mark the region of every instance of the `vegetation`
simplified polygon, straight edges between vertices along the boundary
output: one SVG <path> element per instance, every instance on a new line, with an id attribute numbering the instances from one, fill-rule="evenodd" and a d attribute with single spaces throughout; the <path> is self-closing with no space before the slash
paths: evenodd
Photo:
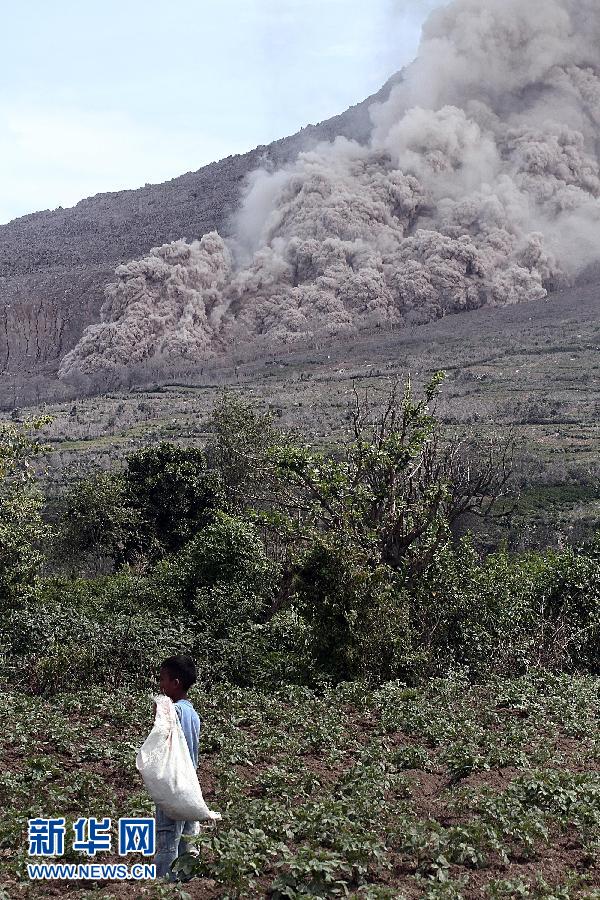
<path id="1" fill-rule="evenodd" d="M 0 647 L 4 676 L 0 699 L 4 714 L 0 831 L 0 896 L 44 896 L 24 876 L 26 820 L 34 815 L 135 815 L 151 809 L 134 771 L 134 750 L 148 729 L 157 662 L 174 652 L 191 652 L 202 674 L 195 699 L 203 718 L 202 784 L 214 807 L 224 811 L 223 826 L 199 836 L 200 855 L 181 860 L 192 880 L 183 887 L 138 886 L 139 896 L 244 897 L 600 897 L 599 845 L 600 537 L 581 546 L 514 554 L 501 547 L 483 554 L 459 523 L 508 501 L 510 441 L 479 446 L 477 459 L 465 444 L 445 436 L 434 410 L 443 376 L 436 375 L 419 398 L 396 384 L 382 397 L 354 392 L 346 439 L 327 448 L 309 445 L 248 402 L 226 394 L 211 415 L 206 448 L 159 442 L 128 454 L 123 467 L 85 477 L 45 508 L 30 460 L 38 451 L 35 424 L 5 423 L 0 438 Z M 104 886 L 94 894 L 125 896 L 124 888 Z M 84 897 L 84 889 L 73 884 L 63 890 Z"/>
<path id="2" fill-rule="evenodd" d="M 223 824 L 199 836 L 200 857 L 183 857 L 180 866 L 195 878 L 181 887 L 136 884 L 136 897 L 249 898 L 448 898 L 599 898 L 599 807 L 598 678 L 530 671 L 526 676 L 474 685 L 460 671 L 412 689 L 397 681 L 374 688 L 358 681 L 313 689 L 283 684 L 275 691 L 221 685 L 193 692 L 194 703 L 203 713 L 200 778 L 211 805 L 223 810 Z M 58 693 L 49 704 L 27 693 L 0 693 L 4 725 L 0 743 L 6 763 L 0 781 L 1 882 L 5 897 L 45 897 L 49 888 L 25 887 L 26 819 L 52 810 L 66 814 L 68 825 L 80 815 L 146 815 L 153 810 L 134 769 L 135 748 L 149 728 L 150 699 L 141 689 L 99 686 Z M 76 897 L 131 897 L 124 886 L 100 885 L 93 894 L 75 884 L 61 890 Z"/>

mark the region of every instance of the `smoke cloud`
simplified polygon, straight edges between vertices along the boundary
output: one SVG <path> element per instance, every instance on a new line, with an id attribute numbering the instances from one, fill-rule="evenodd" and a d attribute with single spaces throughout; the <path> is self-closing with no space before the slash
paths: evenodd
<path id="1" fill-rule="evenodd" d="M 77 371 L 93 375 L 159 354 L 197 359 L 222 351 L 231 340 L 265 338 L 281 343 L 316 334 L 337 334 L 377 323 L 424 322 L 456 311 L 522 302 L 543 297 L 559 283 L 572 281 L 600 256 L 600 10 L 593 0 L 457 0 L 432 12 L 424 27 L 418 56 L 384 103 L 371 108 L 373 128 L 369 146 L 341 138 L 300 155 L 293 164 L 274 172 L 259 170 L 251 175 L 237 222 L 237 239 L 227 244 L 214 232 L 190 244 L 180 241 L 152 250 L 147 258 L 117 268 L 117 282 L 108 286 L 100 323 L 87 329 L 77 347 L 62 360 L 61 376 Z"/>

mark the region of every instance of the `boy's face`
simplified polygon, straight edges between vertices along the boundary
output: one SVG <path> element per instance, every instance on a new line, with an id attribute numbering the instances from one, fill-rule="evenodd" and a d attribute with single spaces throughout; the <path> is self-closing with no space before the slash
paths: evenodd
<path id="1" fill-rule="evenodd" d="M 180 699 L 183 693 L 181 684 L 179 679 L 171 675 L 168 670 L 161 668 L 159 674 L 159 688 L 161 693 L 173 700 Z"/>

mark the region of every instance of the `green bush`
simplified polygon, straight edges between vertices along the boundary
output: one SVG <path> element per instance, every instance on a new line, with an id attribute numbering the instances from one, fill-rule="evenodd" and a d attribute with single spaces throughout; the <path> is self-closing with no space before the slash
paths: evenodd
<path id="1" fill-rule="evenodd" d="M 110 560 L 115 567 L 157 552 L 156 541 L 150 537 L 139 508 L 134 508 L 129 501 L 123 477 L 117 473 L 98 472 L 80 480 L 61 498 L 61 510 L 53 552 L 53 562 L 60 571 L 95 574 L 106 560 Z"/>
<path id="2" fill-rule="evenodd" d="M 375 564 L 361 552 L 345 545 L 329 545 L 323 542 L 315 545 L 305 555 L 295 570 L 295 598 L 299 609 L 310 627 L 309 647 L 319 668 L 339 681 L 360 678 L 379 680 L 394 677 L 404 672 L 412 654 L 406 597 L 400 587 L 397 576 L 388 566 Z"/>
<path id="3" fill-rule="evenodd" d="M 466 670 L 472 680 L 484 680 L 491 675 L 516 676 L 536 667 L 559 671 L 600 672 L 600 541 L 578 551 L 571 549 L 514 555 L 501 551 L 481 560 L 468 537 L 457 544 L 446 543 L 419 577 L 404 583 L 392 569 L 374 563 L 354 548 L 318 543 L 305 553 L 295 571 L 296 603 L 310 627 L 309 645 L 318 668 L 339 680 L 361 678 L 373 681 L 400 678 L 410 683 L 458 669 Z"/>
<path id="4" fill-rule="evenodd" d="M 193 639 L 184 617 L 165 616 L 151 601 L 145 579 L 124 572 L 115 576 L 73 581 L 54 579 L 41 585 L 36 597 L 5 617 L 0 630 L 0 645 L 6 668 L 12 672 L 13 680 L 38 693 L 47 693 L 101 683 L 115 685 L 126 683 L 154 683 L 157 666 L 162 658 L 190 646 Z"/>
<path id="5" fill-rule="evenodd" d="M 217 638 L 208 633 L 196 633 L 192 651 L 202 674 L 202 679 L 208 683 L 228 682 L 244 686 L 276 687 L 282 684 L 310 684 L 314 679 L 311 656 L 307 649 L 307 637 L 309 630 L 303 620 L 290 609 L 275 613 L 268 621 L 261 623 L 248 622 L 231 627 L 227 637 Z"/>
<path id="6" fill-rule="evenodd" d="M 492 674 L 512 676 L 522 674 L 531 668 L 541 667 L 554 670 L 599 672 L 600 662 L 600 544 L 596 543 L 579 551 L 572 549 L 511 555 L 503 551 L 490 555 L 482 562 L 466 538 L 457 546 L 447 546 L 436 557 L 415 587 L 412 608 L 413 641 L 427 654 L 426 674 L 441 674 L 456 666 L 467 667 L 472 678 L 480 679 Z"/>
<path id="7" fill-rule="evenodd" d="M 49 536 L 49 529 L 41 518 L 42 496 L 36 483 L 30 458 L 38 454 L 42 449 L 31 434 L 49 422 L 47 417 L 17 425 L 0 421 L 0 616 L 27 601 L 34 591 L 43 557 L 40 546 L 42 541 Z"/>
<path id="8" fill-rule="evenodd" d="M 117 568 L 124 564 L 154 563 L 166 555 L 180 550 L 191 537 L 212 520 L 222 501 L 216 478 L 208 472 L 203 451 L 198 448 L 185 448 L 164 442 L 132 453 L 126 458 L 126 467 L 123 472 L 94 473 L 80 480 L 63 496 L 56 549 L 62 561 L 76 570 L 109 557 Z"/>
<path id="9" fill-rule="evenodd" d="M 217 513 L 214 523 L 201 531 L 180 553 L 173 556 L 159 567 L 156 574 L 156 582 L 167 604 L 174 609 L 185 609 L 203 624 L 214 636 L 223 636 L 230 627 L 249 621 L 262 621 L 272 604 L 279 585 L 280 575 L 279 567 L 269 560 L 259 534 L 251 524 L 223 513 Z"/>
<path id="10" fill-rule="evenodd" d="M 222 506 L 222 498 L 217 481 L 208 470 L 203 449 L 195 447 L 182 447 L 166 442 L 154 446 L 146 447 L 127 456 L 127 466 L 123 476 L 124 486 L 129 505 L 138 512 L 146 528 L 141 535 L 156 543 L 158 549 L 154 554 L 154 558 L 164 554 L 178 551 L 202 528 L 213 519 L 214 511 Z"/>

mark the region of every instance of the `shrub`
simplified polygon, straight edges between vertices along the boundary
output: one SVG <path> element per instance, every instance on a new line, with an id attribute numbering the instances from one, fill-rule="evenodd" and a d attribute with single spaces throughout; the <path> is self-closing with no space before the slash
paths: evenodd
<path id="1" fill-rule="evenodd" d="M 500 551 L 480 561 L 468 538 L 455 546 L 447 546 L 436 557 L 413 590 L 412 623 L 415 644 L 427 652 L 427 674 L 442 674 L 454 666 L 467 667 L 472 678 L 484 678 L 493 673 L 510 676 L 522 674 L 531 668 L 542 667 L 557 670 L 598 672 L 600 652 L 600 543 L 578 550 L 571 549 L 514 555 Z"/>
<path id="2" fill-rule="evenodd" d="M 180 553 L 173 556 L 158 568 L 156 578 L 161 592 L 171 607 L 176 608 L 181 606 L 201 621 L 213 635 L 222 636 L 232 626 L 249 621 L 261 621 L 267 615 L 278 587 L 280 575 L 279 567 L 268 559 L 261 539 L 253 525 L 223 513 L 218 513 L 214 522 L 197 535 Z"/>
<path id="3" fill-rule="evenodd" d="M 298 607 L 310 626 L 309 645 L 318 667 L 338 680 L 350 680 L 357 677 L 378 680 L 393 677 L 405 670 L 411 651 L 407 603 L 394 572 L 384 565 L 377 565 L 353 547 L 331 545 L 321 542 L 311 547 L 297 567 L 295 573 L 295 588 Z"/>
<path id="4" fill-rule="evenodd" d="M 0 423 L 0 610 L 1 614 L 27 601 L 34 589 L 43 557 L 39 546 L 50 531 L 41 518 L 42 497 L 35 483 L 32 467 L 29 460 L 41 449 L 31 436 L 32 432 L 48 422 L 47 418 L 20 424 Z"/>
<path id="5" fill-rule="evenodd" d="M 113 684 L 153 682 L 159 660 L 192 645 L 192 637 L 186 619 L 163 615 L 159 608 L 151 606 L 145 579 L 125 573 L 116 576 L 85 580 L 52 579 L 43 584 L 35 597 L 3 619 L 0 635 L 0 644 L 6 668 L 12 672 L 12 680 L 38 693 L 47 693 L 101 683 Z"/>
<path id="6" fill-rule="evenodd" d="M 207 470 L 204 450 L 194 447 L 181 447 L 164 441 L 156 446 L 144 448 L 127 456 L 127 467 L 123 477 L 126 493 L 131 507 L 138 511 L 146 526 L 148 538 L 157 542 L 161 554 L 178 551 L 196 533 L 213 519 L 214 510 L 220 507 L 222 499 L 215 479 Z"/>

